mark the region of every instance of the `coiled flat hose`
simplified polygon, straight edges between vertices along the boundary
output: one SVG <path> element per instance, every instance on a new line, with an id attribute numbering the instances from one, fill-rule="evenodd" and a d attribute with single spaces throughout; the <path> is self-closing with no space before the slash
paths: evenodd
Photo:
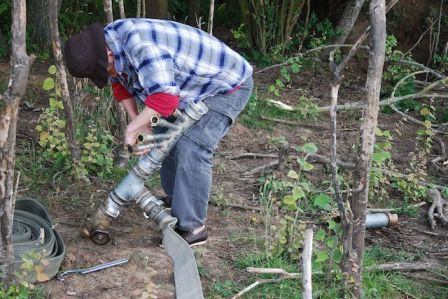
<path id="1" fill-rule="evenodd" d="M 12 241 L 13 239 L 14 261 L 14 269 L 20 278 L 29 282 L 44 281 L 48 280 L 55 276 L 58 272 L 65 255 L 65 246 L 60 235 L 53 227 L 48 214 L 44 207 L 37 201 L 33 199 L 20 199 L 16 201 L 14 215 Z M 32 267 L 29 263 L 30 259 L 33 262 Z"/>

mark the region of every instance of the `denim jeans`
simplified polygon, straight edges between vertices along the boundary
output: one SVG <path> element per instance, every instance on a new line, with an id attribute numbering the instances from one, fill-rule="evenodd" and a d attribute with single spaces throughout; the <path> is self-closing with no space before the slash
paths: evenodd
<path id="1" fill-rule="evenodd" d="M 182 136 L 163 163 L 160 173 L 162 186 L 166 194 L 173 197 L 171 214 L 178 219 L 178 226 L 181 230 L 190 231 L 205 224 L 207 216 L 208 202 L 211 188 L 212 176 L 213 154 L 219 142 L 227 133 L 232 123 L 247 103 L 254 85 L 251 77 L 241 85 L 239 89 L 230 94 L 212 96 L 203 101 L 210 110 L 199 121 Z"/>

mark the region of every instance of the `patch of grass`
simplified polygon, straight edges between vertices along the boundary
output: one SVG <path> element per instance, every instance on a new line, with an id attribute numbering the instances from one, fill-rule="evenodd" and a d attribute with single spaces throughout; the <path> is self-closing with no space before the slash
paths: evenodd
<path id="1" fill-rule="evenodd" d="M 364 265 L 369 266 L 377 263 L 398 262 L 415 262 L 419 260 L 419 256 L 412 255 L 402 250 L 397 250 L 390 248 L 382 248 L 376 245 L 368 249 L 367 249 L 364 255 Z"/>
<path id="2" fill-rule="evenodd" d="M 426 284 L 407 278 L 396 272 L 370 272 L 363 275 L 363 285 L 365 298 L 402 298 L 406 297 L 410 294 L 419 298 L 448 298 L 448 288 L 444 288 Z M 301 298 L 301 282 L 296 280 L 284 280 L 278 283 L 260 285 L 247 293 L 244 298 Z M 248 267 L 271 268 L 280 268 L 290 272 L 300 272 L 301 270 L 297 264 L 288 262 L 280 257 L 267 257 L 263 252 L 242 257 L 236 262 L 236 266 L 242 269 Z M 336 273 L 327 277 L 324 275 L 313 275 L 313 293 L 316 298 L 340 298 L 342 289 L 342 282 L 340 273 Z M 364 264 L 366 266 L 388 262 L 397 262 L 401 261 L 412 262 L 419 259 L 406 252 L 382 248 L 375 246 L 366 250 Z M 217 288 L 220 290 L 226 286 L 235 293 L 259 279 L 277 278 L 275 275 L 248 274 L 246 283 L 227 281 L 223 284 L 218 284 Z"/>
<path id="3" fill-rule="evenodd" d="M 274 127 L 271 120 L 265 120 L 261 119 L 262 115 L 267 117 L 295 121 L 308 118 L 314 119 L 318 113 L 314 110 L 315 106 L 311 103 L 305 97 L 301 97 L 295 111 L 289 111 L 282 109 L 265 99 L 259 98 L 254 92 L 250 98 L 248 103 L 241 114 L 240 119 L 244 125 L 250 128 L 260 128 L 270 130 Z"/>
<path id="4" fill-rule="evenodd" d="M 208 297 L 211 298 L 228 298 L 235 294 L 239 291 L 238 287 L 234 281 L 228 280 L 220 281 L 218 280 L 213 283 L 212 289 Z"/>

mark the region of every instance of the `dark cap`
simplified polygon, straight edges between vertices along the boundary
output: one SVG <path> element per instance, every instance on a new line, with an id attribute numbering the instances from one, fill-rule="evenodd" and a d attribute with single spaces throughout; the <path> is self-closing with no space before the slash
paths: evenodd
<path id="1" fill-rule="evenodd" d="M 82 78 L 88 78 L 92 80 L 97 87 L 102 88 L 106 85 L 108 79 L 107 64 L 108 63 L 104 30 L 103 26 L 98 22 L 91 25 L 84 31 L 76 34 L 69 38 L 65 46 L 64 52 L 65 59 L 69 73 L 75 77 Z"/>

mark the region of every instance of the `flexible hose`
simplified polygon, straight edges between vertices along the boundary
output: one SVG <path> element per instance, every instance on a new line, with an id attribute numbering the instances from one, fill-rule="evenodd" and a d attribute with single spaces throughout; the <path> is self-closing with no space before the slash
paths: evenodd
<path id="1" fill-rule="evenodd" d="M 65 255 L 65 246 L 58 232 L 53 228 L 47 212 L 43 206 L 37 201 L 33 199 L 21 199 L 16 201 L 16 205 L 14 213 L 12 241 L 13 239 L 14 261 L 14 267 L 15 271 L 20 277 L 20 278 L 29 282 L 44 281 L 48 280 L 56 275 Z M 32 265 L 28 262 L 32 261 Z"/>

